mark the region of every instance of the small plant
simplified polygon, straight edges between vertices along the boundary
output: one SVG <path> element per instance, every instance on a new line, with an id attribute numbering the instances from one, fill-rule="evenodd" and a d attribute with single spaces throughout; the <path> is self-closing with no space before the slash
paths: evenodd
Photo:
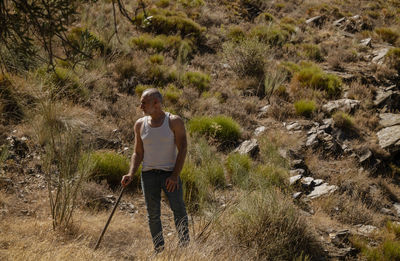
<path id="1" fill-rule="evenodd" d="M 138 37 L 133 37 L 131 40 L 131 46 L 135 46 L 139 49 L 144 50 L 152 49 L 157 52 L 161 52 L 173 50 L 177 52 L 183 42 L 191 47 L 193 46 L 191 40 L 182 40 L 181 36 L 169 35 L 170 36 L 162 35 L 158 35 L 154 37 L 149 34 L 144 34 Z M 190 50 L 190 52 L 192 51 L 192 47 Z"/>
<path id="2" fill-rule="evenodd" d="M 224 116 L 217 116 L 213 117 L 204 116 L 200 117 L 196 117 L 190 120 L 188 126 L 189 132 L 192 134 L 198 134 L 213 138 L 220 142 L 227 143 L 236 143 L 239 138 L 241 134 L 240 128 L 239 124 L 235 122 L 232 118 Z"/>
<path id="3" fill-rule="evenodd" d="M 315 60 L 315 61 L 319 62 L 323 61 L 323 59 L 321 51 L 319 46 L 314 44 L 303 44 L 301 47 L 302 51 L 303 49 L 304 56 L 311 60 Z"/>
<path id="4" fill-rule="evenodd" d="M 288 181 L 289 177 L 289 173 L 287 169 L 277 166 L 273 164 L 266 164 L 262 165 L 259 165 L 251 177 L 252 181 L 252 186 L 261 189 L 267 189 L 273 187 L 279 188 L 282 190 L 287 190 L 289 186 Z"/>
<path id="5" fill-rule="evenodd" d="M 303 116 L 309 118 L 311 117 L 313 113 L 316 109 L 316 105 L 314 101 L 306 100 L 301 100 L 296 102 L 295 101 L 294 105 L 296 112 L 297 115 Z"/>
<path id="6" fill-rule="evenodd" d="M 292 81 L 298 81 L 301 87 L 306 87 L 311 88 L 317 90 L 321 90 L 325 92 L 329 97 L 336 97 L 340 95 L 342 90 L 341 89 L 342 83 L 340 79 L 335 75 L 324 73 L 317 65 L 310 63 L 302 63 L 299 71 L 293 75 Z"/>
<path id="7" fill-rule="evenodd" d="M 270 69 L 272 70 L 268 70 L 265 74 L 264 85 L 264 93 L 267 98 L 268 102 L 269 102 L 271 97 L 278 88 L 280 88 L 285 81 L 287 76 L 286 72 L 282 70 L 278 69 Z"/>
<path id="8" fill-rule="evenodd" d="M 166 88 L 162 90 L 162 93 L 164 97 L 164 99 L 174 104 L 175 103 L 177 103 L 182 93 L 182 90 L 178 89 L 175 85 L 171 84 L 169 84 Z"/>
<path id="9" fill-rule="evenodd" d="M 264 67 L 266 63 L 265 59 L 265 55 L 268 53 L 269 47 L 255 38 L 246 38 L 238 43 L 228 42 L 223 44 L 223 53 L 224 59 L 228 62 L 235 73 L 239 76 L 253 76 L 261 78 L 264 73 Z"/>
<path id="10" fill-rule="evenodd" d="M 120 183 L 122 176 L 127 174 L 129 170 L 129 165 L 130 163 L 128 159 L 124 156 L 111 151 L 98 151 L 90 154 L 89 156 L 94 164 L 93 169 L 91 173 L 91 177 L 101 179 L 106 179 L 108 183 L 115 185 Z M 134 183 L 138 184 L 138 178 Z"/>
<path id="11" fill-rule="evenodd" d="M 150 55 L 149 61 L 154 64 L 162 64 L 164 61 L 164 56 L 160 54 L 155 54 L 151 56 Z"/>
<path id="12" fill-rule="evenodd" d="M 80 84 L 78 77 L 72 70 L 60 67 L 56 67 L 54 71 L 55 72 L 51 72 L 51 82 L 55 85 L 51 87 L 51 92 L 54 97 L 61 98 L 65 97 L 71 99 L 75 101 L 85 99 L 88 94 L 87 90 Z"/>
<path id="13" fill-rule="evenodd" d="M 395 69 L 400 75 L 400 48 L 393 48 L 389 50 L 386 56 L 388 60 L 388 64 L 390 68 Z"/>
<path id="14" fill-rule="evenodd" d="M 229 39 L 233 42 L 234 42 L 238 43 L 244 39 L 245 39 L 246 35 L 242 27 L 238 26 L 232 26 L 229 30 L 227 34 L 228 39 Z"/>
<path id="15" fill-rule="evenodd" d="M 17 98 L 19 96 L 15 92 L 11 82 L 6 75 L 0 73 L 0 115 L 2 119 L 0 122 L 3 120 L 8 121 L 19 122 L 23 117 L 24 113 L 21 105 Z"/>
<path id="16" fill-rule="evenodd" d="M 210 76 L 201 72 L 186 72 L 183 76 L 183 82 L 197 89 L 201 92 L 205 91 L 209 89 Z"/>
<path id="17" fill-rule="evenodd" d="M 354 121 L 352 117 L 348 114 L 344 112 L 339 111 L 335 113 L 334 113 L 332 117 L 334 121 L 334 125 L 339 128 L 346 129 L 350 129 L 354 128 Z"/>
<path id="18" fill-rule="evenodd" d="M 275 20 L 275 17 L 271 14 L 267 12 L 263 12 L 265 13 L 262 13 L 256 17 L 255 21 L 259 23 L 266 23 L 271 22 Z"/>
<path id="19" fill-rule="evenodd" d="M 249 179 L 249 173 L 252 166 L 252 162 L 251 158 L 247 155 L 242 155 L 238 153 L 230 153 L 227 158 L 225 165 L 228 172 L 232 180 L 232 183 L 241 187 L 246 187 Z"/>
<path id="20" fill-rule="evenodd" d="M 140 84 L 136 86 L 135 89 L 135 94 L 139 97 L 141 97 L 143 93 L 146 89 L 154 88 L 154 86 L 150 85 L 142 85 Z"/>
<path id="21" fill-rule="evenodd" d="M 395 44 L 400 35 L 398 32 L 393 30 L 394 29 L 383 27 L 375 29 L 375 32 L 380 36 L 382 40 L 391 44 Z"/>
<path id="22" fill-rule="evenodd" d="M 274 25 L 261 25 L 254 27 L 250 32 L 250 37 L 255 37 L 260 41 L 264 43 L 268 44 L 272 46 L 282 46 L 283 44 L 287 42 L 292 32 L 291 31 L 291 27 L 285 28 L 280 26 Z"/>

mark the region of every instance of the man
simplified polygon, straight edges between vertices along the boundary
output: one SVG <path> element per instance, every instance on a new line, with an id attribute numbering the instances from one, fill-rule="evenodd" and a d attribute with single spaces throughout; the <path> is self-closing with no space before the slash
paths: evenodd
<path id="1" fill-rule="evenodd" d="M 164 243 L 160 213 L 161 189 L 163 190 L 168 198 L 171 208 L 174 214 L 174 220 L 178 233 L 181 247 L 187 245 L 189 241 L 188 220 L 185 205 L 183 199 L 182 183 L 179 176 L 184 164 L 187 151 L 187 144 L 186 133 L 183 121 L 180 117 L 169 113 L 162 110 L 162 95 L 157 89 L 153 88 L 144 91 L 141 97 L 141 103 L 140 107 L 146 116 L 137 120 L 134 126 L 135 139 L 134 152 L 131 159 L 131 164 L 129 173 L 122 178 L 121 183 L 125 188 L 131 181 L 143 160 L 142 168 L 141 183 L 148 213 L 148 220 L 154 246 L 157 253 L 164 249 Z"/>

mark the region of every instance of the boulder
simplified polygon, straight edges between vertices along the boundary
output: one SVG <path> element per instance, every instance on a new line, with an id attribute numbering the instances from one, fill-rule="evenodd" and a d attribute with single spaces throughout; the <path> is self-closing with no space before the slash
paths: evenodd
<path id="1" fill-rule="evenodd" d="M 314 179 L 311 177 L 305 177 L 301 179 L 301 182 L 304 187 L 309 188 L 314 186 Z"/>
<path id="2" fill-rule="evenodd" d="M 323 184 L 324 180 L 322 179 L 314 179 L 314 182 L 315 186 L 321 186 L 319 185 Z"/>
<path id="3" fill-rule="evenodd" d="M 298 182 L 302 177 L 302 175 L 294 175 L 296 176 L 292 176 L 289 178 L 289 182 L 291 186 L 292 185 Z"/>
<path id="4" fill-rule="evenodd" d="M 257 127 L 254 132 L 254 136 L 258 136 L 265 132 L 266 131 L 266 127 L 264 126 L 259 126 L 261 127 Z"/>
<path id="5" fill-rule="evenodd" d="M 289 123 L 286 125 L 285 126 L 288 131 L 294 131 L 301 130 L 302 126 L 297 122 L 292 122 L 290 123 Z"/>
<path id="6" fill-rule="evenodd" d="M 240 144 L 239 147 L 234 150 L 234 152 L 238 152 L 240 154 L 246 154 L 252 157 L 256 157 L 259 152 L 259 146 L 256 139 L 250 139 L 252 140 L 247 140 Z"/>
<path id="7" fill-rule="evenodd" d="M 377 134 L 378 139 L 380 147 L 387 150 L 391 153 L 400 150 L 400 125 L 395 125 L 397 126 L 393 126 L 385 128 L 379 131 Z"/>
<path id="8" fill-rule="evenodd" d="M 372 47 L 372 38 L 368 38 L 361 40 L 360 43 L 362 46 Z"/>
<path id="9" fill-rule="evenodd" d="M 305 170 L 303 169 L 297 169 L 293 170 L 289 170 L 291 171 L 289 172 L 291 176 L 300 175 L 302 176 L 305 175 Z"/>
<path id="10" fill-rule="evenodd" d="M 292 197 L 294 198 L 292 199 L 297 199 L 301 197 L 302 193 L 303 192 L 295 192 L 296 193 L 293 193 Z"/>
<path id="11" fill-rule="evenodd" d="M 377 230 L 377 227 L 371 225 L 367 225 L 359 224 L 360 225 L 356 225 L 357 231 L 357 233 L 362 235 L 367 236 L 371 234 L 372 233 Z"/>
<path id="12" fill-rule="evenodd" d="M 383 62 L 383 58 L 385 57 L 389 50 L 389 48 L 383 48 L 381 49 L 376 50 L 373 52 L 374 58 L 373 56 L 372 61 L 373 63 L 382 64 Z"/>
<path id="13" fill-rule="evenodd" d="M 400 125 L 400 114 L 385 113 L 381 113 L 380 115 L 379 113 L 380 120 L 379 124 L 384 127 L 390 127 L 396 125 Z"/>
<path id="14" fill-rule="evenodd" d="M 340 99 L 338 100 L 332 101 L 322 106 L 322 109 L 327 112 L 329 113 L 333 113 L 335 111 L 340 110 L 349 113 L 354 112 L 355 109 L 359 108 L 360 104 L 360 101 L 356 100 L 348 99 Z"/>
<path id="15" fill-rule="evenodd" d="M 396 216 L 400 217 L 400 203 L 395 203 L 394 202 L 393 207 L 395 211 Z"/>
<path id="16" fill-rule="evenodd" d="M 392 89 L 391 88 L 388 88 L 384 89 L 378 89 L 374 101 L 374 105 L 380 108 L 386 107 L 389 110 L 399 110 L 400 108 L 400 92 Z"/>
<path id="17" fill-rule="evenodd" d="M 323 195 L 330 193 L 332 193 L 338 189 L 338 187 L 334 185 L 330 185 L 327 183 L 323 183 L 322 185 L 315 187 L 313 191 L 309 194 L 307 196 L 311 199 L 317 198 Z"/>

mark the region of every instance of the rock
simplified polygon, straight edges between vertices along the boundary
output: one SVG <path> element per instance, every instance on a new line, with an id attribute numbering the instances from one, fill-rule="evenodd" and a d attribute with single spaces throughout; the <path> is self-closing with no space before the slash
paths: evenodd
<path id="1" fill-rule="evenodd" d="M 291 176 L 298 175 L 302 175 L 302 177 L 305 173 L 305 170 L 303 169 L 296 169 L 294 170 L 290 170 L 290 172 L 289 172 Z"/>
<path id="2" fill-rule="evenodd" d="M 395 215 L 399 217 L 400 217 L 400 203 L 395 203 L 394 202 L 393 207 L 395 211 Z"/>
<path id="3" fill-rule="evenodd" d="M 368 163 L 372 163 L 374 157 L 372 151 L 366 147 L 364 147 L 358 151 L 357 154 L 359 161 L 359 163 L 363 165 Z"/>
<path id="4" fill-rule="evenodd" d="M 266 127 L 265 126 L 261 126 L 257 128 L 256 128 L 254 132 L 255 137 L 256 136 L 259 136 L 260 135 L 266 131 Z"/>
<path id="5" fill-rule="evenodd" d="M 323 21 L 324 23 L 325 17 L 323 16 L 316 16 L 311 18 L 310 18 L 306 20 L 306 24 L 313 24 L 318 26 L 322 25 Z"/>
<path id="6" fill-rule="evenodd" d="M 380 211 L 382 214 L 391 215 L 393 215 L 393 212 L 389 209 L 385 208 L 381 208 Z"/>
<path id="7" fill-rule="evenodd" d="M 341 18 L 333 22 L 333 26 L 339 26 L 344 22 L 346 21 L 346 18 L 344 17 Z"/>
<path id="8" fill-rule="evenodd" d="M 307 173 L 307 169 L 308 169 L 304 162 L 304 160 L 300 159 L 296 159 L 298 160 L 293 160 L 289 163 L 291 163 L 291 168 L 296 169 L 302 169 L 306 170 Z"/>
<path id="9" fill-rule="evenodd" d="M 313 134 L 308 137 L 305 145 L 308 147 L 317 147 L 319 143 L 318 138 L 317 139 L 318 135 L 317 134 Z"/>
<path id="10" fill-rule="evenodd" d="M 327 183 L 323 183 L 322 185 L 315 187 L 313 191 L 307 196 L 312 199 L 317 198 L 323 195 L 330 193 L 332 193 L 338 189 L 338 187 L 334 185 L 330 185 Z"/>
<path id="11" fill-rule="evenodd" d="M 374 105 L 380 108 L 387 107 L 387 109 L 392 110 L 399 110 L 400 108 L 400 92 L 398 91 L 393 90 L 389 89 L 378 89 L 374 101 Z"/>
<path id="12" fill-rule="evenodd" d="M 377 228 L 377 227 L 370 225 L 366 225 L 360 224 L 355 226 L 357 227 L 357 232 L 362 235 L 368 236 L 369 235 L 378 229 Z"/>
<path id="13" fill-rule="evenodd" d="M 271 106 L 272 105 L 265 105 L 267 106 L 263 106 L 259 111 L 260 112 L 267 113 L 269 110 Z"/>
<path id="14" fill-rule="evenodd" d="M 239 147 L 234 150 L 234 152 L 238 152 L 240 154 L 247 154 L 252 157 L 256 157 L 259 152 L 259 146 L 256 139 L 250 139 L 252 140 L 247 140 L 240 144 Z"/>
<path id="15" fill-rule="evenodd" d="M 379 124 L 384 127 L 390 127 L 396 125 L 400 125 L 400 114 L 385 113 L 381 113 L 380 115 L 379 113 L 380 120 Z"/>
<path id="16" fill-rule="evenodd" d="M 336 231 L 338 232 L 329 233 L 329 237 L 332 243 L 337 246 L 340 247 L 345 247 L 345 243 L 346 245 L 349 241 L 348 240 L 349 234 L 350 236 L 350 231 L 347 229 L 343 229 L 345 230 Z"/>
<path id="17" fill-rule="evenodd" d="M 314 182 L 315 186 L 319 186 L 324 183 L 322 182 L 325 180 L 321 179 L 315 179 Z"/>
<path id="18" fill-rule="evenodd" d="M 381 48 L 383 49 L 379 49 L 373 52 L 374 56 L 374 59 L 373 57 L 372 62 L 380 64 L 384 63 L 383 62 L 383 58 L 385 57 L 389 50 L 389 48 Z"/>
<path id="19" fill-rule="evenodd" d="M 301 197 L 302 193 L 303 192 L 295 192 L 296 193 L 293 193 L 292 197 L 294 198 L 292 199 L 297 199 Z"/>
<path id="20" fill-rule="evenodd" d="M 312 187 L 314 185 L 313 181 L 315 180 L 311 177 L 305 177 L 301 179 L 301 183 L 306 187 Z"/>
<path id="21" fill-rule="evenodd" d="M 296 176 L 292 176 L 289 178 L 289 182 L 291 186 L 292 185 L 299 181 L 302 177 L 302 175 L 294 175 Z"/>
<path id="22" fill-rule="evenodd" d="M 322 106 L 322 109 L 329 113 L 339 110 L 349 113 L 354 112 L 355 109 L 359 108 L 360 104 L 360 101 L 356 100 L 348 99 L 341 99 L 333 101 L 332 101 Z"/>
<path id="23" fill-rule="evenodd" d="M 379 131 L 377 134 L 378 139 L 380 147 L 389 151 L 390 153 L 398 151 L 400 148 L 400 125 L 395 125 L 397 126 L 393 126 L 385 128 Z"/>
<path id="24" fill-rule="evenodd" d="M 372 47 L 372 40 L 371 38 L 367 38 L 360 41 L 360 43 L 361 45 L 369 47 Z"/>
<path id="25" fill-rule="evenodd" d="M 279 148 L 278 151 L 279 155 L 284 158 L 287 159 L 301 159 L 303 158 L 300 154 L 299 156 L 299 152 L 297 152 L 291 149 L 287 149 Z"/>
<path id="26" fill-rule="evenodd" d="M 290 124 L 286 125 L 286 129 L 289 131 L 292 131 L 299 130 L 303 127 L 297 122 L 291 122 L 293 123 L 288 123 Z"/>

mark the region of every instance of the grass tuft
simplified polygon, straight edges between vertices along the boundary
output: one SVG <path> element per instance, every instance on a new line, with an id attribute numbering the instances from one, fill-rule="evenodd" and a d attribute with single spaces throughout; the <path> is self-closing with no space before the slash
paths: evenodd
<path id="1" fill-rule="evenodd" d="M 303 116 L 309 118 L 311 117 L 313 113 L 316 109 L 316 105 L 314 101 L 306 100 L 301 100 L 294 103 L 295 110 L 297 115 Z"/>

